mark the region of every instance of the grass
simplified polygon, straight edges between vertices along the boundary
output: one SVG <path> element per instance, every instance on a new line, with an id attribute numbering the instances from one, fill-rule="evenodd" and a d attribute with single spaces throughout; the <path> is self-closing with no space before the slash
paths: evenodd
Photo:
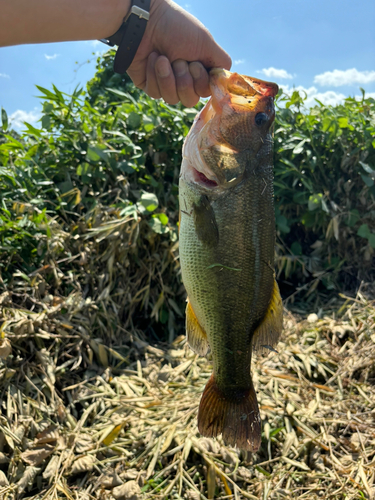
<path id="1" fill-rule="evenodd" d="M 0 424 L 0 499 L 130 499 L 177 498 L 200 499 L 222 498 L 279 499 L 295 497 L 310 499 L 370 499 L 375 497 L 375 364 L 374 333 L 375 303 L 359 292 L 356 298 L 342 298 L 331 305 L 332 309 L 305 317 L 286 311 L 283 337 L 276 351 L 253 362 L 253 375 L 261 412 L 263 431 L 261 450 L 253 456 L 225 446 L 220 438 L 216 440 L 199 437 L 196 421 L 199 399 L 211 371 L 210 360 L 195 356 L 181 335 L 171 344 L 151 345 L 139 330 L 118 328 L 115 343 L 91 334 L 99 304 L 85 299 L 75 290 L 65 298 L 46 294 L 43 300 L 37 299 L 31 280 L 21 276 L 14 287 L 0 295 L 2 318 L 0 356 L 1 411 Z"/>

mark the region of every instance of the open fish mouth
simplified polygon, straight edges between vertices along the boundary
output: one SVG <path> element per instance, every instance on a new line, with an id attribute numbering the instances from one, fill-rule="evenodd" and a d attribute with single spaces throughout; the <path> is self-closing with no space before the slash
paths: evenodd
<path id="1" fill-rule="evenodd" d="M 214 180 L 215 179 L 210 179 L 202 172 L 201 172 L 193 167 L 193 174 L 195 182 L 208 189 L 213 189 L 219 186 L 218 181 Z"/>

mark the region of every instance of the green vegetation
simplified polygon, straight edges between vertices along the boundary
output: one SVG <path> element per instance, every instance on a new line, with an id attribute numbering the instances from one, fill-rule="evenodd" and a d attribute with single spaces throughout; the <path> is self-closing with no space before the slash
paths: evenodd
<path id="1" fill-rule="evenodd" d="M 319 103 L 307 113 L 303 108 L 303 99 L 297 91 L 289 98 L 282 98 L 286 108 L 278 110 L 275 132 L 275 177 L 276 219 L 280 234 L 280 251 L 278 267 L 283 277 L 301 285 L 309 284 L 312 279 L 315 287 L 322 282 L 326 289 L 357 289 L 361 279 L 369 281 L 373 279 L 375 239 L 375 99 L 363 97 L 360 101 L 348 97 L 344 104 L 333 107 Z"/>
<path id="2" fill-rule="evenodd" d="M 56 88 L 49 90 L 38 87 L 43 101 L 43 112 L 40 129 L 27 124 L 22 136 L 8 130 L 7 112 L 2 111 L 2 130 L 0 134 L 1 192 L 0 233 L 0 269 L 3 282 L 9 287 L 19 275 L 30 280 L 45 293 L 53 286 L 54 293 L 65 296 L 78 287 L 94 300 L 106 290 L 107 298 L 116 290 L 128 296 L 120 309 L 130 322 L 129 310 L 138 312 L 154 337 L 158 338 L 168 322 L 170 339 L 175 334 L 175 320 L 184 309 L 184 293 L 179 279 L 177 255 L 178 181 L 182 144 L 197 110 L 169 106 L 148 97 L 133 86 L 128 78 L 113 74 L 111 68 L 113 55 L 110 51 L 98 61 L 97 73 L 85 90 L 77 88 L 72 96 L 64 95 Z M 375 100 L 363 97 L 361 101 L 348 98 L 343 105 L 332 107 L 319 103 L 308 112 L 303 107 L 303 97 L 296 91 L 291 97 L 281 96 L 275 127 L 275 198 L 278 235 L 277 273 L 284 296 L 300 291 L 310 293 L 319 286 L 321 291 L 357 289 L 361 280 L 373 280 L 375 237 L 375 152 Z M 39 287 L 40 268 L 44 285 Z M 133 292 L 140 294 L 135 304 Z M 60 279 L 58 269 L 64 277 Z"/>

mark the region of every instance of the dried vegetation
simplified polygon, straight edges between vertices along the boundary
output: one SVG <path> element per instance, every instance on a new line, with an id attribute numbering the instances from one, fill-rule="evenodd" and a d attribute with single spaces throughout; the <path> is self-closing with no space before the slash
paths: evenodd
<path id="1" fill-rule="evenodd" d="M 192 354 L 182 335 L 169 345 L 150 345 L 140 331 L 130 328 L 117 331 L 117 341 L 111 340 L 105 325 L 116 319 L 108 317 L 100 332 L 100 313 L 96 304 L 83 299 L 78 290 L 65 298 L 49 295 L 42 301 L 37 299 L 30 283 L 19 280 L 18 289 L 4 292 L 0 297 L 3 318 L 1 347 L 0 494 L 1 499 L 98 499 L 189 498 L 278 499 L 295 497 L 310 499 L 375 498 L 375 364 L 374 333 L 375 303 L 358 293 L 356 299 L 342 299 L 341 309 L 317 316 L 313 314 L 303 319 L 286 311 L 284 334 L 276 352 L 254 360 L 253 371 L 263 424 L 262 447 L 256 455 L 247 455 L 223 444 L 221 439 L 213 440 L 200 437 L 196 425 L 197 408 L 202 391 L 211 371 L 210 361 Z M 96 327 L 95 336 L 90 335 L 93 323 Z"/>

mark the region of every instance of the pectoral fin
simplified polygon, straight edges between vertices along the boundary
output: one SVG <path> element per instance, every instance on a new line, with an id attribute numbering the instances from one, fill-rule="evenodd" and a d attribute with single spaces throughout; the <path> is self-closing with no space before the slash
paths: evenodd
<path id="1" fill-rule="evenodd" d="M 252 340 L 253 349 L 257 351 L 267 350 L 276 345 L 282 331 L 283 323 L 283 308 L 282 301 L 276 280 L 275 279 L 271 300 L 269 304 L 267 312 L 262 322 L 254 333 Z"/>
<path id="2" fill-rule="evenodd" d="M 219 233 L 214 211 L 207 196 L 202 195 L 198 204 L 193 204 L 193 214 L 195 227 L 198 238 L 205 246 L 212 248 L 218 245 L 219 239 Z"/>
<path id="3" fill-rule="evenodd" d="M 198 355 L 203 356 L 207 354 L 209 347 L 207 336 L 205 332 L 201 326 L 193 310 L 189 301 L 188 300 L 186 310 L 186 326 L 187 340 L 192 350 Z"/>

